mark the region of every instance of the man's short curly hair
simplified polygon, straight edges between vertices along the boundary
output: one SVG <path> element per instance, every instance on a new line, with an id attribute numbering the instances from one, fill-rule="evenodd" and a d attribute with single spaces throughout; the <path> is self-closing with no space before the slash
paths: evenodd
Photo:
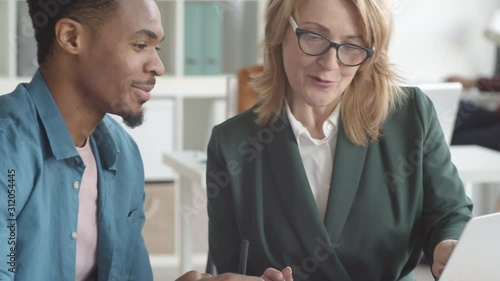
<path id="1" fill-rule="evenodd" d="M 37 54 L 38 62 L 41 65 L 50 57 L 55 39 L 55 24 L 62 18 L 70 18 L 79 22 L 87 24 L 91 26 L 96 30 L 111 16 L 116 12 L 119 7 L 119 0 L 27 0 L 29 8 L 29 14 L 32 21 L 38 48 Z"/>

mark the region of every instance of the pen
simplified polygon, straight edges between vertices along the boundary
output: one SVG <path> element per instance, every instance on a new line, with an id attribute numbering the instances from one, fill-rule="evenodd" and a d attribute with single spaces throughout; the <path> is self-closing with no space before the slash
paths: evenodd
<path id="1" fill-rule="evenodd" d="M 249 242 L 247 239 L 243 239 L 241 243 L 240 250 L 239 262 L 238 269 L 238 274 L 246 275 L 246 270 L 248 255 L 249 246 Z M 284 277 L 281 281 L 285 281 Z"/>
<path id="2" fill-rule="evenodd" d="M 238 273 L 244 275 L 246 274 L 246 270 L 248 254 L 249 246 L 249 241 L 245 239 L 241 241 L 240 253 L 238 269 Z"/>

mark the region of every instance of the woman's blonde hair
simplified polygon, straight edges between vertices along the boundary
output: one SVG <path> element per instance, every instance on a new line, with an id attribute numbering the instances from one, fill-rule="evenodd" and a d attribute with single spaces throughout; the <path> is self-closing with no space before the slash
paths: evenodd
<path id="1" fill-rule="evenodd" d="M 363 146 L 377 139 L 380 135 L 381 126 L 389 114 L 404 98 L 405 94 L 397 84 L 402 81 L 389 62 L 388 53 L 389 42 L 392 30 L 392 15 L 390 5 L 384 0 L 341 0 L 350 2 L 356 9 L 360 20 L 360 31 L 368 46 L 375 48 L 374 56 L 361 65 L 352 81 L 345 91 L 341 99 L 342 107 L 342 117 L 344 129 L 349 140 L 356 145 Z M 284 68 L 281 42 L 288 24 L 289 15 L 297 15 L 300 6 L 304 0 L 271 0 L 267 10 L 265 33 L 265 44 L 264 71 L 255 77 L 251 85 L 258 94 L 258 105 L 255 110 L 257 117 L 256 124 L 263 125 L 276 120 L 283 110 L 286 92 L 289 85 Z"/>

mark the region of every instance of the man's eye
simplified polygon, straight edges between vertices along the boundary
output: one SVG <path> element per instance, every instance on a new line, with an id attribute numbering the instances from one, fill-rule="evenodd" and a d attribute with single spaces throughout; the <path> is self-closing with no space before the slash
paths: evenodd
<path id="1" fill-rule="evenodd" d="M 162 49 L 158 46 L 155 47 L 156 51 L 160 51 Z"/>
<path id="2" fill-rule="evenodd" d="M 136 47 L 141 50 L 145 49 L 147 46 L 146 44 L 135 44 Z"/>

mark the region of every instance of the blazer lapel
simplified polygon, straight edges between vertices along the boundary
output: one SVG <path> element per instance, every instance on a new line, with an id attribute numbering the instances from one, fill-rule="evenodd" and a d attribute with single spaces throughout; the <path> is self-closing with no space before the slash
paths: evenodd
<path id="1" fill-rule="evenodd" d="M 268 145 L 267 153 L 273 177 L 272 181 L 282 200 L 282 205 L 289 220 L 292 224 L 296 234 L 306 250 L 304 258 L 316 256 L 318 247 L 328 249 L 329 257 L 329 261 L 319 263 L 318 266 L 329 278 L 335 278 L 335 280 L 350 280 L 348 275 L 338 257 L 320 215 L 309 184 L 294 134 L 290 126 L 285 112 L 281 117 L 276 126 L 269 126 L 274 134 L 274 139 Z M 281 126 L 285 129 L 278 131 L 273 129 Z"/>
<path id="2" fill-rule="evenodd" d="M 295 137 L 288 123 L 283 131 L 275 133 L 274 141 L 269 143 L 267 153 L 273 177 L 273 181 L 282 201 L 286 212 L 292 222 L 297 222 L 297 233 L 305 233 L 303 223 L 307 224 L 307 229 L 311 229 L 306 233 L 315 233 L 314 239 L 319 233 L 326 238 L 327 234 L 322 221 L 313 196 L 300 155 Z M 301 237 L 307 240 L 312 237 Z"/>
<path id="3" fill-rule="evenodd" d="M 331 181 L 331 186 L 325 218 L 325 226 L 334 244 L 338 240 L 341 234 L 350 210 L 358 188 L 368 148 L 357 146 L 350 142 L 345 134 L 342 123 L 340 120 L 339 130 Z"/>

